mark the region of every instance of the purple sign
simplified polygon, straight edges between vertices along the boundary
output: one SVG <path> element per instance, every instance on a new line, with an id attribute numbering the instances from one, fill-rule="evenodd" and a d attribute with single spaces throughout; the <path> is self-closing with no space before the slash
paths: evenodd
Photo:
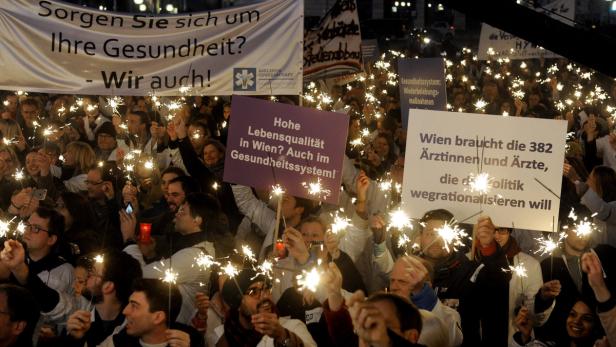
<path id="1" fill-rule="evenodd" d="M 407 129 L 409 114 L 408 116 L 409 108 L 447 111 L 447 99 L 445 77 L 445 73 L 444 58 L 422 58 L 420 59 L 398 59 L 398 66 L 400 98 L 402 120 L 403 128 Z"/>
<path id="2" fill-rule="evenodd" d="M 243 96 L 233 96 L 232 109 L 225 161 L 224 181 L 268 189 L 277 184 L 291 195 L 337 204 L 340 190 L 343 160 L 347 137 L 349 116 L 345 114 L 328 112 L 285 104 L 276 103 Z"/>

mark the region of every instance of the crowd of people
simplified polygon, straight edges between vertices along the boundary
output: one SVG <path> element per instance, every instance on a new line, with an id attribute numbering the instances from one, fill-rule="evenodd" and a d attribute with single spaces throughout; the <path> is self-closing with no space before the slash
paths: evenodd
<path id="1" fill-rule="evenodd" d="M 583 235 L 568 227 L 554 250 L 541 249 L 541 240 L 557 239 L 551 234 L 496 225 L 484 214 L 473 225 L 459 224 L 470 236 L 459 247 L 448 247 L 437 231 L 458 218 L 445 209 L 427 211 L 411 228 L 393 225 L 388 213 L 399 207 L 406 137 L 398 95 L 394 60 L 383 60 L 366 67 L 366 75 L 354 82 L 325 91 L 317 84 L 309 84 L 302 105 L 350 114 L 348 141 L 343 165 L 342 192 L 338 206 L 222 181 L 232 101 L 229 97 L 108 97 L 5 92 L 1 96 L 0 195 L 2 249 L 0 257 L 0 346 L 432 346 L 616 346 L 616 250 L 616 146 L 611 103 L 616 99 L 616 82 L 561 59 L 524 61 L 496 58 L 481 62 L 468 50 L 444 51 L 449 110 L 504 116 L 567 119 L 570 134 L 563 172 L 558 228 L 572 224 L 571 213 L 594 220 L 595 230 Z M 383 59 L 433 54 L 435 49 L 418 46 L 407 52 L 386 53 Z M 350 223 L 339 231 L 332 217 L 341 213 Z M 296 98 L 280 96 L 275 102 L 297 103 Z M 281 217 L 277 218 L 278 199 Z"/>

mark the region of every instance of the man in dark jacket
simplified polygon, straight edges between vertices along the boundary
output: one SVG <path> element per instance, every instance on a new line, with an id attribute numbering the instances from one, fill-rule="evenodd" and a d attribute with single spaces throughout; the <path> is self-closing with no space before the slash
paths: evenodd
<path id="1" fill-rule="evenodd" d="M 13 347 L 31 347 L 33 333 L 40 315 L 38 305 L 33 295 L 25 289 L 11 284 L 0 284 L 0 346 Z"/>

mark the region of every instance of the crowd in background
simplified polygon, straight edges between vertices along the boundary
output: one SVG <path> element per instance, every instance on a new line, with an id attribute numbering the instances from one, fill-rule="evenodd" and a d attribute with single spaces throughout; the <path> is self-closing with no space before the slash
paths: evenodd
<path id="1" fill-rule="evenodd" d="M 183 96 L 173 97 L 127 97 L 60 95 L 6 91 L 1 95 L 0 196 L 2 249 L 0 261 L 0 346 L 430 346 L 616 346 L 616 274 L 613 266 L 616 255 L 616 138 L 613 121 L 616 110 L 616 82 L 563 59 L 510 60 L 501 56 L 482 62 L 468 49 L 439 48 L 419 44 L 404 52 L 387 52 L 356 81 L 326 89 L 324 83 L 307 83 L 301 105 L 350 114 L 341 196 L 338 206 L 223 181 L 225 150 L 233 100 L 228 97 Z M 438 232 L 458 218 L 445 209 L 423 211 L 423 218 L 399 226 L 390 213 L 399 208 L 406 141 L 397 83 L 396 58 L 441 55 L 445 58 L 448 108 L 452 112 L 486 113 L 486 117 L 529 117 L 567 120 L 568 135 L 560 198 L 559 227 L 575 225 L 571 211 L 580 219 L 587 218 L 596 225 L 590 233 L 580 233 L 572 226 L 561 235 L 494 225 L 489 216 L 481 215 L 474 225 L 459 224 L 468 234 L 457 247 L 450 247 Z M 298 96 L 267 97 L 274 102 L 298 103 Z M 340 230 L 334 216 L 345 218 L 349 224 Z M 546 240 L 559 240 L 555 249 L 546 250 Z"/>

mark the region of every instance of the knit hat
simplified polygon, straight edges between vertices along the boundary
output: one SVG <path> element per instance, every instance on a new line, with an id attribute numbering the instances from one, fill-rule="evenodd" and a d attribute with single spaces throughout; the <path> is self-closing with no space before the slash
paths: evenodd
<path id="1" fill-rule="evenodd" d="M 259 274 L 251 269 L 243 269 L 238 275 L 233 278 L 228 278 L 225 282 L 222 289 L 222 295 L 224 302 L 228 304 L 232 309 L 239 308 L 243 295 L 247 291 L 251 284 L 265 280 L 264 276 Z"/>
<path id="2" fill-rule="evenodd" d="M 117 136 L 117 132 L 114 125 L 110 122 L 104 122 L 96 131 L 96 138 L 101 133 L 109 135 L 115 138 Z"/>

